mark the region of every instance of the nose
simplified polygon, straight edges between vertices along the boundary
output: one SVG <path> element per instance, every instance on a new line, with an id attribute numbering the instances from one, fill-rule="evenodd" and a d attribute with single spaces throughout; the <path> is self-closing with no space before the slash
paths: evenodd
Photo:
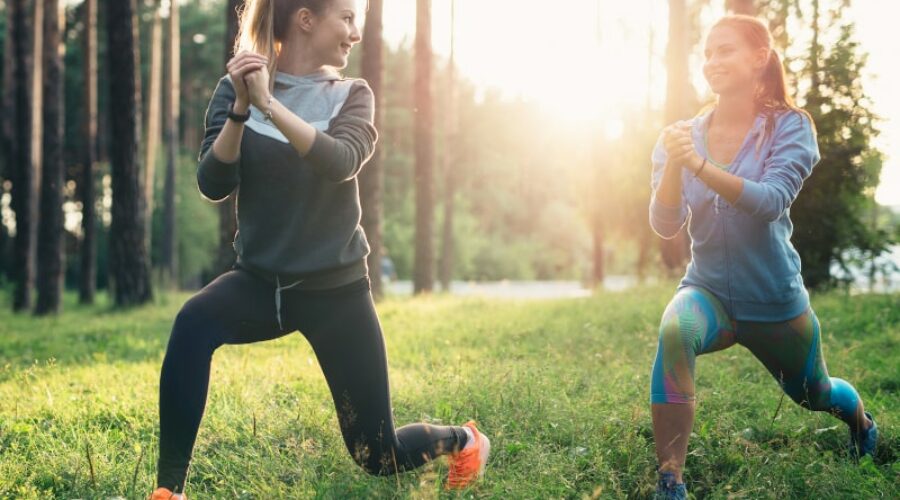
<path id="1" fill-rule="evenodd" d="M 362 39 L 360 31 L 358 26 L 354 24 L 350 35 L 350 39 L 351 43 L 355 44 L 360 42 Z"/>

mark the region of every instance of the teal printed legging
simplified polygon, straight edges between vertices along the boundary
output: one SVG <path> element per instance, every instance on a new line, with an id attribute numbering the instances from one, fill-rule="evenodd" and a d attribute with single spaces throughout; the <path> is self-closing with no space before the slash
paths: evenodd
<path id="1" fill-rule="evenodd" d="M 729 317 L 720 301 L 708 291 L 693 286 L 680 289 L 668 305 L 661 321 L 658 347 L 651 378 L 651 403 L 691 403 L 694 399 L 694 370 L 696 356 L 728 348 L 737 343 L 749 349 L 778 381 L 786 394 L 803 407 L 816 411 L 829 411 L 852 426 L 859 400 L 856 390 L 847 382 L 839 378 L 829 377 L 822 354 L 819 322 L 812 309 L 792 320 L 781 322 L 758 322 L 734 321 Z"/>

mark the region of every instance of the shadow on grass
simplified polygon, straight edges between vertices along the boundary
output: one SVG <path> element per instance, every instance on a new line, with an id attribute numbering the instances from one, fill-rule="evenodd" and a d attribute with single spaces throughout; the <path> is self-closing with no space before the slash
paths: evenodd
<path id="1" fill-rule="evenodd" d="M 99 295 L 95 305 L 78 305 L 76 294 L 66 293 L 62 313 L 56 316 L 36 317 L 29 313 L 12 313 L 7 292 L 0 302 L 0 382 L 10 379 L 17 371 L 37 364 L 50 363 L 58 365 L 85 365 L 114 362 L 140 362 L 160 358 L 164 351 L 175 315 L 189 294 L 159 295 L 151 305 L 129 308 L 114 308 L 106 295 Z"/>

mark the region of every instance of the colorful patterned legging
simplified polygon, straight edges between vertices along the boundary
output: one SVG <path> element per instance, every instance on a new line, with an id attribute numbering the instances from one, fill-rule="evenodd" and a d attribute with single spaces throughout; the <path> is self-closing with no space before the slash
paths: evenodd
<path id="1" fill-rule="evenodd" d="M 852 385 L 842 379 L 829 377 L 822 354 L 819 322 L 812 309 L 792 320 L 781 322 L 758 322 L 734 321 L 729 317 L 720 301 L 708 291 L 694 287 L 687 287 L 678 291 L 664 312 L 660 327 L 659 343 L 651 377 L 651 403 L 691 403 L 694 399 L 694 370 L 696 356 L 728 348 L 737 343 L 749 349 L 765 366 L 780 384 L 785 393 L 803 407 L 816 411 L 829 411 L 853 427 L 859 397 Z"/>

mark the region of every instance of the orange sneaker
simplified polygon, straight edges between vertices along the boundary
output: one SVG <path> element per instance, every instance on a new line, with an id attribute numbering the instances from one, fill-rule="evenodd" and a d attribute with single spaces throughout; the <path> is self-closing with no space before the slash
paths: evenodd
<path id="1" fill-rule="evenodd" d="M 472 420 L 465 424 L 471 431 L 475 441 L 471 446 L 467 446 L 461 451 L 448 455 L 449 471 L 446 485 L 446 489 L 461 489 L 467 487 L 474 481 L 484 475 L 485 467 L 490 451 L 490 442 L 487 436 L 479 432 Z"/>
<path id="2" fill-rule="evenodd" d="M 175 494 L 170 490 L 163 487 L 159 487 L 151 494 L 148 500 L 187 500 L 187 497 L 182 494 Z"/>

